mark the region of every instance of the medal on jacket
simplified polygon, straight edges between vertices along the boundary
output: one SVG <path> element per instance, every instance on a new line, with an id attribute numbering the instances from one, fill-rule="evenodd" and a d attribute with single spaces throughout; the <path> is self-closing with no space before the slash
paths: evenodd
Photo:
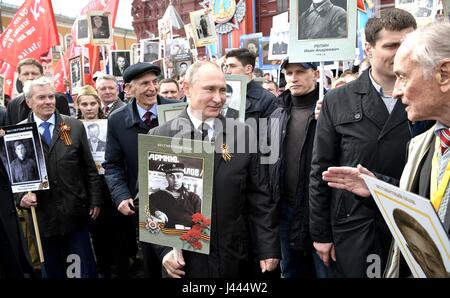
<path id="1" fill-rule="evenodd" d="M 229 152 L 229 149 L 227 144 L 225 143 L 221 145 L 222 157 L 226 162 L 229 162 L 231 160 L 232 156 Z"/>
<path id="2" fill-rule="evenodd" d="M 72 141 L 70 135 L 70 130 L 71 130 L 70 126 L 65 123 L 66 122 L 61 122 L 60 125 L 60 137 L 66 146 L 68 146 L 72 145 Z"/>

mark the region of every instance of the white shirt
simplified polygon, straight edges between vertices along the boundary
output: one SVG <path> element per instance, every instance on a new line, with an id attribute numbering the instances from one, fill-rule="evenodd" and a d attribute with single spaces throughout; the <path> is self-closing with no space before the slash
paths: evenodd
<path id="1" fill-rule="evenodd" d="M 383 90 L 382 86 L 377 83 L 373 78 L 371 74 L 371 71 L 369 71 L 369 76 L 373 86 L 374 86 L 384 103 L 390 115 L 398 100 L 394 98 L 391 96 L 385 95 Z"/>
<path id="2" fill-rule="evenodd" d="M 214 134 L 214 124 L 215 118 L 210 118 L 204 121 L 202 121 L 201 119 L 196 118 L 190 110 L 190 108 L 188 105 L 187 112 L 190 119 L 193 124 L 194 128 L 201 133 L 202 133 L 201 126 L 203 122 L 207 123 L 209 127 L 208 132 L 208 137 L 209 141 L 213 138 Z"/>
<path id="3" fill-rule="evenodd" d="M 51 139 L 53 136 L 53 131 L 55 127 L 55 114 L 54 114 L 46 121 L 45 121 L 41 119 L 34 113 L 33 114 L 33 118 L 37 125 L 38 126 L 38 130 L 41 135 L 43 134 L 45 129 L 41 125 L 41 123 L 46 122 L 50 123 L 49 127 Z"/>

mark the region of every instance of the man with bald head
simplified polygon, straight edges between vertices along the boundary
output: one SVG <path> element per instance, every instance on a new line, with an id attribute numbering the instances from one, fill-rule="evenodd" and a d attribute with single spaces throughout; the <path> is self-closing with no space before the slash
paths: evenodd
<path id="1" fill-rule="evenodd" d="M 212 209 L 212 222 L 210 254 L 206 255 L 161 246 L 157 248 L 164 267 L 170 277 L 209 278 L 227 277 L 234 278 L 248 276 L 250 268 L 248 254 L 252 248 L 247 246 L 249 235 L 246 223 L 248 219 L 256 240 L 255 245 L 258 252 L 260 267 L 262 272 L 274 270 L 278 264 L 280 253 L 278 226 L 276 222 L 276 207 L 272 200 L 268 189 L 267 170 L 260 163 L 259 153 L 231 152 L 232 158 L 227 161 L 222 157 L 221 150 L 222 144 L 228 144 L 229 148 L 237 148 L 237 140 L 248 142 L 248 127 L 232 119 L 225 119 L 220 113 L 226 99 L 226 84 L 224 76 L 219 67 L 211 62 L 200 61 L 193 64 L 187 71 L 183 86 L 189 105 L 180 116 L 148 132 L 151 134 L 172 137 L 201 138 L 205 141 L 215 141 L 215 168 L 213 180 Z M 231 134 L 235 129 L 225 129 L 226 126 L 237 128 L 237 135 Z M 240 239 L 238 244 L 235 239 Z"/>

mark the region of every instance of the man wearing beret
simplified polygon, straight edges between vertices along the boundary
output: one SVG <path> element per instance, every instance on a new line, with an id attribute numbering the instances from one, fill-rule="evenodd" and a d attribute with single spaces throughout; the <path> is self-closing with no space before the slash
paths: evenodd
<path id="1" fill-rule="evenodd" d="M 128 104 L 120 108 L 108 117 L 107 142 L 103 166 L 105 170 L 105 178 L 113 200 L 118 210 L 121 214 L 122 228 L 118 233 L 123 234 L 121 245 L 118 273 L 120 277 L 128 277 L 129 257 L 134 257 L 137 250 L 135 237 L 136 221 L 132 218 L 135 213 L 133 199 L 137 192 L 138 158 L 138 133 L 146 134 L 150 129 L 158 125 L 156 108 L 158 104 L 175 103 L 175 101 L 165 99 L 157 95 L 157 77 L 161 71 L 159 67 L 148 63 L 138 63 L 128 67 L 125 71 L 123 77 L 125 84 L 129 84 L 131 93 L 135 95 Z M 156 257 L 149 244 L 142 243 L 146 273 L 152 277 L 160 276 L 161 269 Z"/>
<path id="2" fill-rule="evenodd" d="M 192 225 L 192 215 L 201 211 L 201 199 L 196 193 L 188 191 L 183 185 L 184 171 L 184 165 L 181 163 L 168 163 L 161 168 L 165 172 L 168 185 L 167 188 L 159 190 L 149 196 L 151 214 L 164 223 L 166 228 L 178 228 L 178 226 L 191 227 Z"/>
<path id="3" fill-rule="evenodd" d="M 224 75 L 216 64 L 206 61 L 198 61 L 189 67 L 183 84 L 183 88 L 190 105 L 176 118 L 150 131 L 148 134 L 182 138 L 188 142 L 191 138 L 213 141 L 215 147 L 211 223 L 210 255 L 206 255 L 162 246 L 155 246 L 169 277 L 210 278 L 229 278 L 248 277 L 251 270 L 250 252 L 252 248 L 249 244 L 250 237 L 249 228 L 253 231 L 258 260 L 261 272 L 272 271 L 277 267 L 280 256 L 280 244 L 275 204 L 270 195 L 267 177 L 267 168 L 261 164 L 259 153 L 247 149 L 250 142 L 250 127 L 231 118 L 225 119 L 220 112 L 226 100 L 226 84 Z"/>

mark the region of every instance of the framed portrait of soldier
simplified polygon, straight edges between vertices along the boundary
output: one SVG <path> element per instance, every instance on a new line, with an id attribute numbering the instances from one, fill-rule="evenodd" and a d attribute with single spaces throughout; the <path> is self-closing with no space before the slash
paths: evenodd
<path id="1" fill-rule="evenodd" d="M 194 32 L 191 24 L 187 24 L 183 27 L 185 28 L 186 38 L 187 39 L 189 48 L 191 52 L 195 57 L 198 53 L 197 52 L 197 48 L 195 43 Z"/>
<path id="2" fill-rule="evenodd" d="M 175 59 L 174 62 L 175 69 L 175 73 L 181 78 L 185 76 L 187 70 L 192 63 L 192 56 L 188 56 L 187 58 L 183 59 Z"/>
<path id="3" fill-rule="evenodd" d="M 111 74 L 117 78 L 118 80 L 122 80 L 124 71 L 130 66 L 131 56 L 131 51 L 129 50 L 111 50 L 109 55 L 110 67 Z"/>
<path id="4" fill-rule="evenodd" d="M 280 64 L 281 64 L 281 60 L 270 60 L 269 58 L 270 44 L 270 37 L 266 36 L 268 37 L 262 37 L 260 38 L 259 47 L 259 64 L 260 68 L 264 70 L 273 69 L 278 69 Z"/>
<path id="5" fill-rule="evenodd" d="M 5 104 L 5 100 L 4 85 L 5 81 L 4 76 L 1 76 L 0 74 L 0 106 L 4 106 Z"/>
<path id="6" fill-rule="evenodd" d="M 140 43 L 133 43 L 130 47 L 131 55 L 132 53 L 132 59 L 131 57 L 132 64 L 136 64 L 136 63 L 140 62 L 141 57 L 140 50 Z"/>
<path id="7" fill-rule="evenodd" d="M 88 22 L 89 23 L 90 41 L 91 44 L 102 45 L 109 45 L 113 43 L 113 38 L 111 22 L 111 15 L 107 14 L 107 15 L 102 12 L 92 12 L 87 14 Z"/>
<path id="8" fill-rule="evenodd" d="M 71 92 L 73 94 L 77 94 L 79 90 L 83 85 L 84 84 L 83 75 L 83 62 L 82 55 L 78 55 L 80 56 L 76 56 L 69 59 L 70 80 Z"/>
<path id="9" fill-rule="evenodd" d="M 76 22 L 76 39 L 77 45 L 84 45 L 90 43 L 89 26 L 88 17 L 85 15 L 78 17 L 75 22 Z"/>
<path id="10" fill-rule="evenodd" d="M 0 129 L 0 156 L 7 170 L 11 184 L 12 190 L 14 193 L 49 189 L 48 177 L 40 136 L 35 122 L 11 126 L 7 126 Z"/>
<path id="11" fill-rule="evenodd" d="M 139 237 L 141 241 L 198 252 L 198 253 L 209 254 L 210 238 L 214 149 L 212 143 L 198 141 L 146 135 L 138 135 L 139 166 L 139 186 L 144 191 L 139 191 Z M 172 150 L 176 146 L 181 150 Z M 195 150 L 199 148 L 204 150 Z"/>
<path id="12" fill-rule="evenodd" d="M 288 56 L 294 62 L 316 62 L 342 60 L 353 60 L 356 41 L 356 13 L 357 7 L 356 0 L 291 0 L 290 5 L 290 22 Z"/>
<path id="13" fill-rule="evenodd" d="M 160 50 L 160 45 L 159 41 L 155 41 L 154 39 L 144 39 L 140 41 L 141 62 L 148 62 L 150 63 L 156 60 L 161 59 Z"/>
<path id="14" fill-rule="evenodd" d="M 196 47 L 202 47 L 206 45 L 213 44 L 217 43 L 217 34 L 215 30 L 215 25 L 213 17 L 211 13 L 206 13 L 206 10 L 203 9 L 191 12 L 190 13 L 190 18 Z"/>
<path id="15" fill-rule="evenodd" d="M 283 60 L 288 55 L 289 33 L 289 26 L 283 28 L 275 27 L 271 28 L 270 37 L 269 51 L 268 60 Z"/>
<path id="16" fill-rule="evenodd" d="M 82 120 L 87 135 L 89 147 L 98 172 L 100 174 L 104 174 L 104 170 L 102 164 L 105 160 L 106 139 L 107 129 L 107 119 L 100 119 L 98 120 L 90 121 L 86 120 Z"/>
<path id="17" fill-rule="evenodd" d="M 169 121 L 178 117 L 181 113 L 181 112 L 185 110 L 187 106 L 187 102 L 181 102 L 179 103 L 167 104 L 161 105 L 157 105 L 157 112 L 159 126 Z"/>
<path id="18" fill-rule="evenodd" d="M 447 233 L 436 211 L 440 209 L 433 206 L 434 201 L 424 198 L 416 194 L 411 193 L 367 175 L 362 175 L 377 205 L 395 240 L 397 245 L 410 269 L 413 276 L 417 278 L 446 278 L 450 277 L 450 241 Z"/>
<path id="19" fill-rule="evenodd" d="M 247 77 L 243 75 L 233 75 L 225 74 L 226 86 L 226 100 L 223 106 L 221 113 L 225 118 L 232 118 L 241 122 L 245 122 L 245 118 L 247 82 Z"/>

